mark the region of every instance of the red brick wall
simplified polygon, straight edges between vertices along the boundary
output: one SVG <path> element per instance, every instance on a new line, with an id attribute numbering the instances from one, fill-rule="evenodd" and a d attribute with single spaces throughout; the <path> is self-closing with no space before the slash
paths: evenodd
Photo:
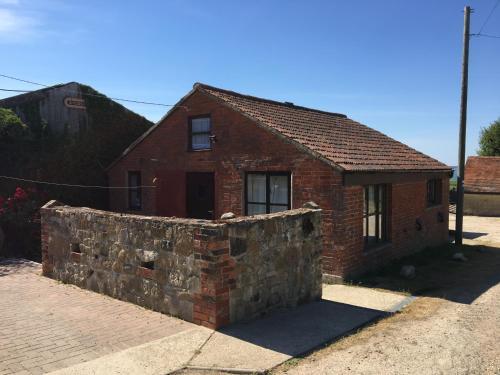
<path id="1" fill-rule="evenodd" d="M 322 223 L 324 247 L 323 256 L 323 269 L 326 274 L 341 276 L 357 273 L 391 259 L 408 253 L 416 249 L 446 241 L 448 233 L 448 179 L 443 179 L 443 207 L 426 208 L 426 181 L 393 184 L 391 190 L 392 199 L 391 232 L 392 244 L 381 249 L 368 252 L 363 251 L 362 212 L 363 206 L 361 186 L 343 187 L 342 175 L 329 166 L 258 126 L 240 114 L 199 93 L 195 93 L 183 103 L 187 108 L 179 108 L 124 158 L 119 161 L 109 172 L 110 186 L 127 185 L 127 170 L 142 170 L 142 184 L 152 185 L 155 177 L 179 175 L 179 172 L 215 172 L 215 218 L 228 210 L 238 215 L 244 215 L 244 177 L 246 171 L 292 171 L 292 207 L 299 207 L 304 203 L 311 200 L 317 203 L 323 211 Z M 188 152 L 188 117 L 204 114 L 211 114 L 213 134 L 218 138 L 211 151 Z M 143 213 L 151 215 L 158 214 L 155 189 L 143 189 Z M 111 190 L 110 203 L 113 211 L 127 211 L 127 195 L 125 191 Z M 184 182 L 181 178 L 172 178 L 173 190 L 180 189 L 174 201 L 183 200 Z M 423 230 L 417 233 L 415 221 L 418 217 L 423 223 Z M 437 223 L 437 211 L 445 215 L 444 223 Z"/>
<path id="2" fill-rule="evenodd" d="M 312 200 L 323 209 L 323 229 L 325 248 L 333 247 L 332 233 L 334 214 L 332 204 L 334 197 L 342 195 L 342 176 L 324 163 L 299 150 L 294 146 L 265 130 L 238 113 L 223 106 L 203 94 L 195 93 L 184 103 L 189 109 L 178 109 L 170 116 L 124 158 L 119 161 L 109 172 L 109 186 L 122 186 L 127 184 L 127 170 L 142 170 L 142 184 L 151 185 L 155 177 L 178 171 L 193 172 L 215 172 L 215 217 L 219 218 L 222 213 L 230 211 L 238 215 L 244 215 L 244 177 L 246 171 L 292 171 L 292 208 L 301 207 L 303 203 Z M 188 152 L 188 117 L 210 113 L 212 120 L 212 133 L 218 138 L 211 151 Z M 110 198 L 111 210 L 123 212 L 127 211 L 127 193 L 121 190 L 111 190 Z M 151 215 L 158 214 L 154 189 L 143 189 L 143 209 L 140 213 Z M 180 190 L 185 189 L 184 182 L 176 180 L 171 184 L 178 184 Z M 150 159 L 158 159 L 154 163 Z"/>
<path id="3" fill-rule="evenodd" d="M 331 267 L 325 268 L 326 273 L 339 276 L 355 275 L 388 262 L 392 259 L 404 256 L 427 247 L 439 245 L 448 242 L 448 178 L 443 178 L 442 189 L 442 205 L 427 207 L 426 196 L 426 178 L 416 182 L 394 183 L 389 185 L 389 243 L 369 250 L 365 250 L 363 240 L 363 190 L 361 186 L 345 187 L 343 201 L 343 214 L 339 214 L 333 236 L 335 245 L 332 252 Z M 417 230 L 417 218 L 422 225 L 422 230 Z M 439 212 L 442 216 L 442 223 L 438 217 Z"/>

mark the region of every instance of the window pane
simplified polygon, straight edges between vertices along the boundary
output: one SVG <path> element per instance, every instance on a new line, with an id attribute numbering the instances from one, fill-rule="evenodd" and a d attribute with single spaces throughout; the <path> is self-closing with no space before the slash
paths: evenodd
<path id="1" fill-rule="evenodd" d="M 141 188 L 139 187 L 141 184 L 141 176 L 140 172 L 129 172 L 128 177 L 128 185 L 133 189 L 129 189 L 129 209 L 141 209 Z"/>
<path id="2" fill-rule="evenodd" d="M 378 231 L 379 235 L 378 239 L 380 240 L 384 240 L 385 237 L 383 231 L 383 215 L 381 214 L 377 215 L 379 216 L 378 221 L 379 229 Z"/>
<path id="3" fill-rule="evenodd" d="M 247 174 L 247 201 L 252 202 L 257 202 L 266 203 L 266 174 Z M 265 212 L 265 205 L 264 210 Z"/>
<path id="4" fill-rule="evenodd" d="M 203 132 L 210 132 L 210 118 L 198 118 L 196 119 L 192 119 L 191 121 L 192 129 L 191 127 L 192 133 Z"/>
<path id="5" fill-rule="evenodd" d="M 248 204 L 248 215 L 266 214 L 266 205 L 264 204 Z"/>
<path id="6" fill-rule="evenodd" d="M 129 176 L 129 186 L 134 187 L 139 185 L 139 175 L 136 173 L 131 173 Z"/>
<path id="7" fill-rule="evenodd" d="M 192 149 L 196 150 L 197 149 L 206 149 L 210 148 L 210 141 L 209 134 L 193 134 L 192 137 Z"/>
<path id="8" fill-rule="evenodd" d="M 364 203 L 363 236 L 364 236 L 366 245 L 370 246 L 387 240 L 387 222 L 386 224 L 387 217 L 386 212 L 387 208 L 387 185 L 380 184 L 378 185 L 371 185 L 365 186 L 363 195 L 364 199 Z M 368 210 L 369 214 L 366 214 L 366 210 Z"/>
<path id="9" fill-rule="evenodd" d="M 367 194 L 368 189 L 366 186 L 363 190 L 363 215 L 365 216 L 367 212 L 367 198 L 368 192 Z"/>
<path id="10" fill-rule="evenodd" d="M 286 206 L 271 205 L 270 208 L 270 213 L 274 213 L 284 211 L 285 211 L 289 208 Z"/>
<path id="11" fill-rule="evenodd" d="M 368 243 L 375 243 L 377 239 L 376 236 L 376 216 L 374 215 L 372 215 L 368 217 L 368 234 L 367 239 Z"/>
<path id="12" fill-rule="evenodd" d="M 370 214 L 374 214 L 376 209 L 375 198 L 375 187 L 374 185 L 370 185 L 369 187 L 368 185 L 368 213 Z"/>
<path id="13" fill-rule="evenodd" d="M 131 189 L 130 198 L 130 204 L 131 208 L 140 208 L 141 204 L 140 195 L 139 191 L 136 189 L 132 190 Z"/>
<path id="14" fill-rule="evenodd" d="M 288 176 L 282 176 L 270 175 L 270 203 L 273 204 L 273 203 L 288 204 Z"/>

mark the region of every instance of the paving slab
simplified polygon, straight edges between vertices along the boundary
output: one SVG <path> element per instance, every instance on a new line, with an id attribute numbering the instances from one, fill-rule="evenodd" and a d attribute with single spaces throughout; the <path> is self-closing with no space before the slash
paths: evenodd
<path id="1" fill-rule="evenodd" d="M 52 375 L 88 375 L 93 374 L 97 375 L 130 374 L 153 375 L 160 375 L 167 374 L 182 369 L 196 353 L 201 346 L 205 343 L 213 331 L 202 327 L 198 327 L 164 338 L 131 348 L 122 351 L 117 353 L 104 356 L 97 359 L 59 370 L 49 373 Z"/>
<path id="2" fill-rule="evenodd" d="M 338 284 L 336 285 L 323 285 L 323 299 L 336 302 L 382 311 L 393 313 L 398 311 L 413 301 L 415 297 L 409 296 L 402 294 L 376 290 L 369 288 Z"/>
<path id="3" fill-rule="evenodd" d="M 188 365 L 194 370 L 203 369 L 236 370 L 244 372 L 263 372 L 293 357 L 310 351 L 327 342 L 351 332 L 364 325 L 398 310 L 410 303 L 413 299 L 403 295 L 376 291 L 371 289 L 340 285 L 325 285 L 325 295 L 323 300 L 291 309 L 276 312 L 264 318 L 247 323 L 236 324 L 215 332 L 201 350 Z"/>

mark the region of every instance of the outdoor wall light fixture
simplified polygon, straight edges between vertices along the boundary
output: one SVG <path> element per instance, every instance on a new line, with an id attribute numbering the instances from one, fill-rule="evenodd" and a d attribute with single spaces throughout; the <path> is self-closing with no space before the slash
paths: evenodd
<path id="1" fill-rule="evenodd" d="M 416 221 L 416 229 L 417 231 L 421 231 L 423 227 L 421 220 L 417 218 Z"/>

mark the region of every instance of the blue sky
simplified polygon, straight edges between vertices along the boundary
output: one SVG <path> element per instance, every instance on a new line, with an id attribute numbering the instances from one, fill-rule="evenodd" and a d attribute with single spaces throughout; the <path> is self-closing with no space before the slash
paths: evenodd
<path id="1" fill-rule="evenodd" d="M 454 0 L 426 1 L 226 1 L 118 1 L 0 0 L 0 73 L 49 84 L 76 81 L 88 84 L 106 95 L 173 104 L 198 81 L 249 94 L 346 114 L 450 165 L 456 165 L 458 135 L 463 7 L 469 3 L 475 10 L 472 16 L 471 31 L 476 33 L 497 0 L 469 1 Z M 477 149 L 480 128 L 500 117 L 500 39 L 472 38 L 471 43 L 467 155 L 474 155 Z M 162 107 L 125 104 L 131 109 L 155 121 L 167 111 Z M 482 33 L 500 35 L 500 5 Z M 37 87 L 0 78 L 0 88 L 32 89 Z"/>

